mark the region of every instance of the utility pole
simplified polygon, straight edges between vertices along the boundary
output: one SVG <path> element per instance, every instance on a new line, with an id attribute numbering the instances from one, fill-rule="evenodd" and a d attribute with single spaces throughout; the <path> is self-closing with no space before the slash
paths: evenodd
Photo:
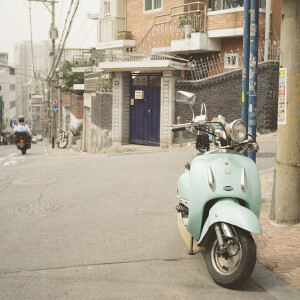
<path id="1" fill-rule="evenodd" d="M 51 69 L 55 64 L 55 58 L 56 60 L 55 51 L 55 40 L 58 36 L 58 34 L 57 30 L 55 26 L 55 1 L 53 0 L 52 1 L 51 5 L 52 9 L 52 21 L 50 31 L 50 37 L 52 41 L 52 60 Z M 53 130 L 53 118 L 52 118 L 50 130 L 52 143 L 52 147 L 53 149 L 55 144 L 56 130 Z M 52 99 L 54 94 L 52 78 L 50 76 L 49 80 L 51 85 L 51 91 Z M 49 112 L 51 115 L 50 104 L 50 99 L 48 99 L 49 101 Z M 55 126 L 54 126 L 56 129 L 56 117 L 54 121 L 55 122 Z"/>
<path id="2" fill-rule="evenodd" d="M 300 135 L 299 131 L 300 125 L 300 53 L 299 49 L 300 41 L 300 4 L 299 0 L 282 0 L 282 16 L 280 46 L 280 68 L 278 102 L 278 125 L 277 152 L 274 171 L 272 204 L 270 217 L 274 219 L 276 223 L 287 224 L 295 224 L 300 222 Z"/>
<path id="3" fill-rule="evenodd" d="M 30 2 L 39 2 L 43 3 L 50 13 L 51 13 L 52 17 L 51 25 L 49 33 L 51 41 L 52 41 L 52 55 L 51 68 L 54 66 L 56 57 L 55 41 L 58 37 L 58 32 L 56 27 L 55 26 L 55 3 L 57 3 L 57 1 L 53 0 L 27 0 Z M 53 128 L 53 120 L 51 111 L 50 106 L 50 101 L 52 96 L 53 98 L 53 85 L 52 78 L 50 77 L 47 82 L 48 88 L 48 123 L 49 131 L 50 137 L 49 135 L 50 141 L 49 140 L 50 143 L 52 139 L 52 146 L 54 149 L 54 144 L 53 142 L 55 138 L 56 134 L 56 132 Z M 51 3 L 51 11 L 49 8 L 45 3 Z"/>

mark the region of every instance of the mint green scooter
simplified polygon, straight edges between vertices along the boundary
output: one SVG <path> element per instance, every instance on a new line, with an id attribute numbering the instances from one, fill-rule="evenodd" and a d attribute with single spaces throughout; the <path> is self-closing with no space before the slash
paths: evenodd
<path id="1" fill-rule="evenodd" d="M 241 151 L 258 151 L 258 145 L 252 136 L 246 133 L 246 126 L 240 119 L 228 124 L 220 120 L 208 121 L 203 109 L 202 115 L 194 117 L 190 123 L 174 125 L 170 126 L 173 132 L 186 130 L 197 133 L 196 148 L 198 156 L 192 160 L 191 164 L 187 164 L 185 172 L 179 177 L 177 193 L 178 202 L 177 211 L 181 214 L 182 220 L 188 231 L 192 236 L 190 254 L 193 250 L 193 239 L 197 239 L 197 245 L 206 247 L 204 256 L 209 273 L 216 283 L 225 287 L 236 287 L 250 276 L 254 269 L 256 261 L 256 245 L 250 233 L 262 234 L 259 218 L 261 206 L 261 192 L 259 174 L 255 163 L 248 157 L 241 155 Z M 195 94 L 182 91 L 177 91 L 176 101 L 190 104 L 191 108 L 195 101 Z M 245 140 L 248 135 L 250 139 Z M 212 144 L 214 149 L 210 150 Z"/>

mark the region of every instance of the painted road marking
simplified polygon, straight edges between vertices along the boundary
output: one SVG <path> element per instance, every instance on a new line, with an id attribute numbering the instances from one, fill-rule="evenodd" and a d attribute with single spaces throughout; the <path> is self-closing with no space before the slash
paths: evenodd
<path id="1" fill-rule="evenodd" d="M 16 156 L 18 154 L 16 153 L 13 153 L 9 154 L 4 157 L 0 158 L 0 161 L 6 161 L 4 162 L 3 162 L 3 166 L 13 166 L 18 165 L 16 164 L 20 161 L 23 162 L 25 161 L 24 157 L 20 157 Z"/>
<path id="2" fill-rule="evenodd" d="M 3 166 L 17 165 L 15 164 L 17 164 L 17 160 L 11 160 L 9 161 L 8 161 L 4 163 L 3 162 Z"/>
<path id="3" fill-rule="evenodd" d="M 46 156 L 49 156 L 49 153 L 46 145 L 44 144 L 43 146 L 43 150 Z"/>
<path id="4" fill-rule="evenodd" d="M 189 249 L 190 247 L 191 236 L 190 234 L 186 229 L 182 221 L 181 215 L 179 212 L 177 215 L 177 223 L 179 230 L 180 234 L 182 238 L 186 244 Z M 205 247 L 200 247 L 197 245 L 197 241 L 195 238 L 195 241 L 193 245 L 193 251 L 198 251 L 205 250 Z"/>

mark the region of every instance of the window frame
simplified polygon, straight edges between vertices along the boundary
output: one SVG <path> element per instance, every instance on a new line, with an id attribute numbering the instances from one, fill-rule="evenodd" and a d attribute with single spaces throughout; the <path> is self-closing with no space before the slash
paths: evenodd
<path id="1" fill-rule="evenodd" d="M 238 53 L 225 53 L 224 56 L 224 68 L 227 69 L 238 69 Z M 235 57 L 235 64 L 229 63 L 228 62 L 228 57 L 230 57 L 230 61 L 232 61 L 232 58 Z"/>
<path id="2" fill-rule="evenodd" d="M 151 9 L 147 10 L 145 9 L 146 5 L 146 1 L 148 0 L 143 0 L 143 13 L 147 14 L 148 13 L 152 13 L 160 11 L 164 10 L 163 9 L 163 0 L 161 0 L 161 7 L 157 8 L 152 8 L 155 6 L 155 2 L 158 0 L 151 0 Z"/>
<path id="3" fill-rule="evenodd" d="M 104 0 L 104 16 L 111 15 L 111 2 L 110 0 L 106 0 L 105 2 Z M 109 6 L 109 11 L 107 11 L 107 9 Z"/>

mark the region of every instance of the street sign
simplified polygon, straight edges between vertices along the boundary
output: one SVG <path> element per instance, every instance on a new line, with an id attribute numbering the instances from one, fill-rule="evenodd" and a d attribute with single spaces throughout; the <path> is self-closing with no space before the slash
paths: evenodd
<path id="1" fill-rule="evenodd" d="M 52 99 L 52 103 L 55 107 L 58 103 L 58 100 L 55 98 Z"/>
<path id="2" fill-rule="evenodd" d="M 59 107 L 56 105 L 55 104 L 52 108 L 52 111 L 53 113 L 57 113 L 59 111 Z"/>

